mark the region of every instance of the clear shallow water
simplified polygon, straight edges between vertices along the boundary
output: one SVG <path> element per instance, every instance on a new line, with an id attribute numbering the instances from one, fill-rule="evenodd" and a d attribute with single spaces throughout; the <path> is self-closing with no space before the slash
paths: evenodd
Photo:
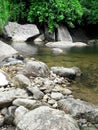
<path id="1" fill-rule="evenodd" d="M 49 48 L 42 46 L 36 46 L 31 43 L 32 44 L 22 43 L 16 43 L 11 45 L 16 49 L 22 54 L 26 57 L 34 57 L 38 60 L 45 62 L 49 67 L 54 66 L 58 66 L 71 67 L 76 66 L 80 68 L 83 73 L 82 77 L 79 79 L 75 79 L 77 80 L 73 81 L 70 87 L 71 90 L 72 88 L 73 94 L 74 94 L 76 98 L 78 98 L 91 102 L 95 104 L 98 104 L 98 46 L 94 46 L 79 48 L 73 48 L 65 50 L 64 49 L 64 54 L 60 55 L 54 55 L 51 50 L 51 48 Z"/>
<path id="2" fill-rule="evenodd" d="M 82 77 L 80 79 L 76 79 L 76 80 L 72 82 L 72 84 L 70 88 L 71 89 L 73 90 L 73 95 L 74 93 L 75 97 L 80 98 L 87 101 L 91 102 L 95 104 L 98 104 L 98 46 L 92 46 L 92 47 L 74 48 L 72 48 L 68 50 L 64 50 L 64 55 L 54 55 L 51 50 L 51 49 L 43 47 L 39 48 L 38 52 L 37 53 L 34 57 L 37 59 L 42 61 L 46 63 L 49 67 L 54 66 L 58 66 L 71 67 L 76 66 L 80 68 L 83 73 Z"/>

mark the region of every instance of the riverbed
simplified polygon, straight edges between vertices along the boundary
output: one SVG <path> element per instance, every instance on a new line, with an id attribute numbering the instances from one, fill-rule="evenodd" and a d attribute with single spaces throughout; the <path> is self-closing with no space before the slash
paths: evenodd
<path id="1" fill-rule="evenodd" d="M 73 91 L 73 95 L 77 98 L 84 99 L 82 100 L 88 101 L 95 104 L 98 104 L 98 46 L 96 45 L 79 48 L 74 47 L 70 49 L 64 49 L 64 54 L 58 55 L 53 54 L 51 49 L 44 46 L 45 45 L 37 46 L 36 46 L 32 43 L 16 43 L 11 45 L 20 52 L 20 53 L 26 57 L 33 57 L 37 59 L 38 60 L 45 62 L 49 67 L 54 66 L 58 66 L 71 67 L 76 66 L 80 68 L 83 73 L 81 77 L 77 79 L 72 81 L 71 85 L 69 86 L 72 91 Z"/>

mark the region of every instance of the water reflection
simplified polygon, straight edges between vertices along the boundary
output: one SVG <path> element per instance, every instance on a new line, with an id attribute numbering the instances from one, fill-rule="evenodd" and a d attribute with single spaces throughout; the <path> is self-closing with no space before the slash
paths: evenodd
<path id="1" fill-rule="evenodd" d="M 38 48 L 36 46 L 29 44 L 28 44 L 25 42 L 13 42 L 12 41 L 11 46 L 16 49 L 19 53 L 25 56 L 31 56 L 35 54 L 37 54 Z"/>

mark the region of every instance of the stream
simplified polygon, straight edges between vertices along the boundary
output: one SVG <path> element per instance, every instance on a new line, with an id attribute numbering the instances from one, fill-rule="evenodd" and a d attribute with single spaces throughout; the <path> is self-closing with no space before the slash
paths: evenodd
<path id="1" fill-rule="evenodd" d="M 69 86 L 72 91 L 73 91 L 73 95 L 77 98 L 84 99 L 82 100 L 88 101 L 95 104 L 98 104 L 98 45 L 90 46 L 79 48 L 74 47 L 66 50 L 65 48 L 64 53 L 65 54 L 59 55 L 54 55 L 51 50 L 51 48 L 48 48 L 43 45 L 44 46 L 37 46 L 32 43 L 27 43 L 23 42 L 25 43 L 12 43 L 11 45 L 23 55 L 26 57 L 33 57 L 37 59 L 38 60 L 45 62 L 49 67 L 54 66 L 58 66 L 71 67 L 76 66 L 80 68 L 83 73 L 81 78 L 75 79 L 77 80 L 72 81 L 71 86 Z"/>

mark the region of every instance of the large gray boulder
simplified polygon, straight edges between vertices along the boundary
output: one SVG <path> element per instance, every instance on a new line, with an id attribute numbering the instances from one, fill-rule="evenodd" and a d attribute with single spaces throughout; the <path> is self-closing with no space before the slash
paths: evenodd
<path id="1" fill-rule="evenodd" d="M 73 116 L 77 116 L 83 114 L 84 114 L 93 110 L 94 110 L 95 106 L 94 105 L 87 102 L 83 101 L 79 99 L 69 98 L 65 99 L 62 99 L 58 101 L 58 104 L 59 108 L 67 113 L 69 113 Z"/>
<path id="2" fill-rule="evenodd" d="M 55 48 L 65 48 L 78 47 L 84 47 L 88 45 L 85 43 L 80 42 L 76 42 L 64 41 L 59 41 L 57 42 L 50 42 L 46 43 L 47 48 L 48 47 Z"/>
<path id="3" fill-rule="evenodd" d="M 15 22 L 9 22 L 8 25 L 5 26 L 5 35 L 8 35 L 6 36 L 12 38 L 13 41 L 25 41 L 29 38 L 35 36 L 39 34 L 39 31 L 36 25 L 32 24 L 29 24 L 21 25 Z"/>
<path id="4" fill-rule="evenodd" d="M 0 42 L 0 61 L 2 61 L 6 58 L 13 55 L 19 53 L 9 45 L 1 41 Z"/>
<path id="5" fill-rule="evenodd" d="M 79 130 L 78 126 L 76 122 L 71 116 L 66 114 L 62 111 L 50 108 L 46 106 L 42 106 L 29 112 L 25 114 L 21 120 L 18 124 L 16 130 Z"/>
<path id="6" fill-rule="evenodd" d="M 58 35 L 57 40 L 60 41 L 68 41 L 72 42 L 72 38 L 66 26 L 59 26 L 58 29 Z"/>
<path id="7" fill-rule="evenodd" d="M 27 62 L 23 68 L 23 71 L 24 75 L 38 77 L 38 76 L 41 77 L 47 77 L 49 75 L 49 71 L 48 67 L 45 63 L 38 61 L 31 61 Z"/>

